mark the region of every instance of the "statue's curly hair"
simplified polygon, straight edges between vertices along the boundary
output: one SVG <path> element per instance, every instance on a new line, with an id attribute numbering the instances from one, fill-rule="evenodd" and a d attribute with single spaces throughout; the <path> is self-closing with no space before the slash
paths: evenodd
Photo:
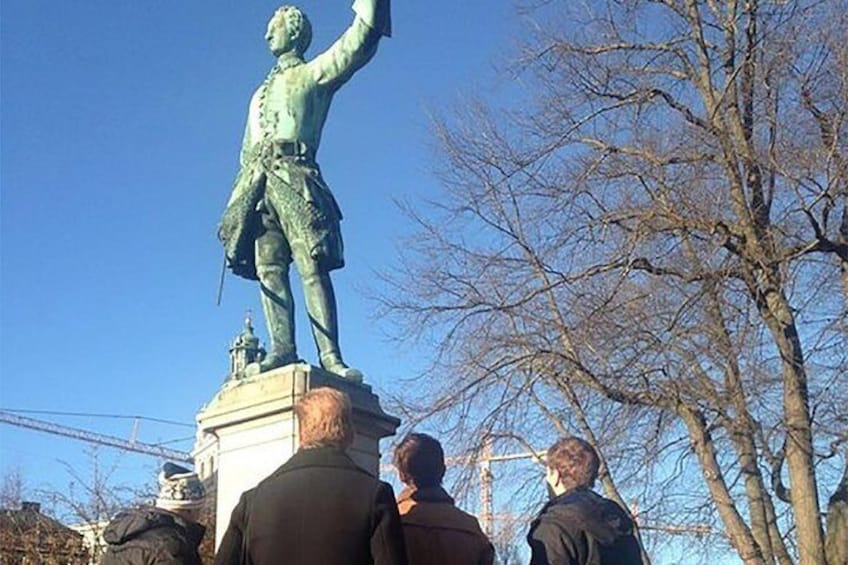
<path id="1" fill-rule="evenodd" d="M 284 18 L 287 32 L 293 43 L 297 52 L 301 55 L 305 53 L 312 41 L 312 27 L 310 22 L 306 15 L 300 9 L 295 6 L 289 5 L 283 5 L 274 13 L 274 18 L 279 17 Z"/>

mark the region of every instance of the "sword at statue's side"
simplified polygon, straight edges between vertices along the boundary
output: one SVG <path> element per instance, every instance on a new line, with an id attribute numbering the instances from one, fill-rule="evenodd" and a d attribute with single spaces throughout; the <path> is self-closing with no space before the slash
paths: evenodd
<path id="1" fill-rule="evenodd" d="M 223 261 L 217 294 L 216 306 L 220 306 L 221 304 L 223 290 L 226 271 L 227 265 L 227 260 L 226 249 L 224 253 Z"/>

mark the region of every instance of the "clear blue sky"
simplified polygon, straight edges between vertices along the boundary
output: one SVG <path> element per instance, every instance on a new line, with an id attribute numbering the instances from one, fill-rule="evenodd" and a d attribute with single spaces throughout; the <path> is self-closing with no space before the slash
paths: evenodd
<path id="1" fill-rule="evenodd" d="M 126 0 L 2 0 L 0 214 L 0 407 L 100 413 L 137 414 L 192 423 L 195 412 L 213 395 L 227 372 L 227 344 L 240 328 L 246 308 L 260 312 L 255 284 L 228 276 L 221 308 L 214 305 L 222 252 L 214 233 L 234 177 L 248 99 L 273 62 L 263 39 L 266 22 L 278 4 L 272 1 Z M 427 113 L 450 107 L 458 99 L 493 83 L 492 64 L 512 41 L 516 25 L 511 3 L 505 0 L 394 1 L 394 37 L 384 42 L 375 59 L 337 96 L 324 133 L 319 160 L 346 216 L 343 226 L 348 267 L 335 275 L 340 307 L 343 352 L 350 363 L 362 369 L 377 392 L 390 390 L 394 379 L 411 371 L 425 360 L 416 352 L 394 353 L 383 336 L 392 330 L 371 319 L 372 305 L 361 292 L 375 271 L 390 269 L 405 222 L 392 199 L 435 197 Z M 68 482 L 61 460 L 86 472 L 85 444 L 0 424 L 0 474 L 15 467 L 24 473 L 31 488 Z M 299 4 L 312 19 L 315 35 L 310 56 L 327 47 L 352 19 L 349 1 L 305 0 Z M 129 437 L 131 421 L 49 417 L 59 423 Z M 136 480 L 153 469 L 155 459 L 126 455 L 117 458 L 117 479 Z M 139 439 L 152 443 L 191 435 L 192 429 L 142 424 Z M 313 362 L 316 356 L 300 315 L 300 354 Z M 188 450 L 191 441 L 174 445 Z"/>

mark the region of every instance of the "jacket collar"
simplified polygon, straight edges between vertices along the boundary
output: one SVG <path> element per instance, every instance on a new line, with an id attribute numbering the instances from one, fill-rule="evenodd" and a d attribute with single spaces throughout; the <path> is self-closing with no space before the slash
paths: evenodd
<path id="1" fill-rule="evenodd" d="M 342 447 L 316 447 L 312 448 L 301 448 L 287 461 L 275 471 L 274 475 L 285 473 L 299 469 L 311 467 L 323 467 L 344 468 L 360 472 L 368 475 L 372 475 L 358 466 L 350 457 Z"/>
<path id="2" fill-rule="evenodd" d="M 272 70 L 272 74 L 275 72 L 281 72 L 293 67 L 304 64 L 304 60 L 300 55 L 293 51 L 289 51 L 279 56 L 276 64 Z"/>
<path id="3" fill-rule="evenodd" d="M 454 500 L 441 486 L 418 489 L 411 487 L 406 487 L 400 494 L 398 498 L 398 508 L 403 526 L 444 529 L 461 531 L 478 536 L 483 535 L 476 519 L 457 508 L 454 504 Z"/>
<path id="4" fill-rule="evenodd" d="M 160 507 L 155 507 L 153 510 L 161 515 L 169 516 L 172 518 L 175 525 L 183 529 L 188 539 L 195 547 L 199 545 L 205 534 L 206 528 L 203 524 L 185 519 L 179 514 Z"/>
<path id="5" fill-rule="evenodd" d="M 439 503 L 454 504 L 454 499 L 440 486 L 423 488 L 419 489 L 413 486 L 407 486 L 398 494 L 398 503 L 408 502 L 415 503 L 420 502 Z"/>
<path id="6" fill-rule="evenodd" d="M 592 491 L 586 487 L 577 487 L 564 492 L 552 498 L 545 504 L 540 512 L 540 514 L 554 506 L 569 504 L 583 498 L 590 498 Z"/>
<path id="7" fill-rule="evenodd" d="M 104 540 L 111 545 L 121 544 L 152 529 L 159 528 L 172 528 L 184 533 L 188 541 L 196 547 L 200 544 L 205 532 L 205 528 L 202 524 L 184 519 L 181 515 L 159 507 L 151 506 L 143 506 L 133 510 L 122 512 L 112 520 L 103 533 Z"/>

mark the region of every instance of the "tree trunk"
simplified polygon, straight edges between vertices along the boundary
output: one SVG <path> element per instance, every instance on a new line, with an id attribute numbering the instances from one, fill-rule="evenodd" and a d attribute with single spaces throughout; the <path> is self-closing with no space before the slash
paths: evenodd
<path id="1" fill-rule="evenodd" d="M 848 462 L 846 462 L 841 481 L 838 487 L 829 501 L 827 519 L 826 555 L 828 565 L 848 565 Z"/>
<path id="2" fill-rule="evenodd" d="M 751 530 L 765 560 L 769 563 L 777 562 L 783 565 L 791 564 L 786 547 L 779 533 L 774 515 L 774 509 L 760 470 L 755 437 L 756 424 L 748 408 L 745 388 L 743 384 L 738 358 L 730 337 L 722 310 L 718 288 L 712 281 L 707 281 L 704 286 L 707 314 L 711 324 L 715 347 L 724 359 L 725 386 L 727 394 L 736 414 L 736 421 L 731 424 L 730 437 L 738 457 L 748 502 Z M 697 261 L 697 254 L 687 245 L 689 258 Z"/>
<path id="3" fill-rule="evenodd" d="M 824 543 L 815 473 L 811 423 L 808 397 L 807 378 L 804 365 L 802 348 L 791 309 L 782 293 L 773 287 L 765 293 L 767 310 L 764 314 L 782 359 L 784 418 L 787 432 L 786 457 L 789 476 L 791 502 L 795 516 L 799 561 L 801 565 L 825 565 Z"/>
<path id="4" fill-rule="evenodd" d="M 707 485 L 720 517 L 724 523 L 729 541 L 736 550 L 744 562 L 749 565 L 766 565 L 763 557 L 750 529 L 738 511 L 726 483 L 717 460 L 715 448 L 713 441 L 707 429 L 703 414 L 689 407 L 680 407 L 679 413 L 687 427 L 693 448 L 698 458 Z"/>

